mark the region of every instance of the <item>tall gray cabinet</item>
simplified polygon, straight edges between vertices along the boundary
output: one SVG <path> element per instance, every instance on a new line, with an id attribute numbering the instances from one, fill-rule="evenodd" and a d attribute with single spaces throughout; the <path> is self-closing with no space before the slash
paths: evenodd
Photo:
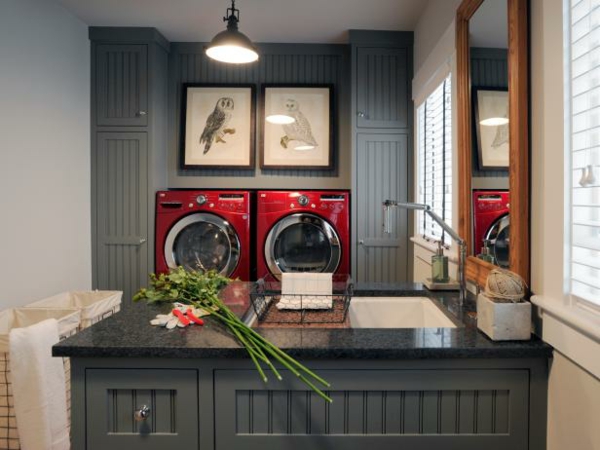
<path id="1" fill-rule="evenodd" d="M 353 172 L 352 180 L 353 200 L 353 232 L 352 241 L 354 257 L 352 271 L 357 282 L 391 282 L 406 281 L 411 270 L 412 256 L 408 239 L 411 231 L 405 210 L 395 210 L 391 235 L 383 232 L 383 215 L 382 202 L 387 199 L 408 201 L 412 187 L 412 140 L 413 106 L 411 96 L 413 32 L 400 32 L 350 30 L 352 68 L 352 94 Z"/>
<path id="2" fill-rule="evenodd" d="M 92 142 L 92 217 L 93 287 L 100 289 L 123 290 L 123 307 L 128 306 L 134 293 L 147 283 L 148 273 L 154 271 L 154 195 L 156 190 L 166 186 L 167 117 L 168 41 L 154 28 L 130 28 L 92 27 L 89 32 L 92 48 L 91 88 L 92 110 L 91 118 Z"/>

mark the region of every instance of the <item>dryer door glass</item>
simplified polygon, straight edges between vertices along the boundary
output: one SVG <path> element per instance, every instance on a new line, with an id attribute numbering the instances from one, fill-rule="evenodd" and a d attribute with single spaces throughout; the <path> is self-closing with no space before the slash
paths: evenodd
<path id="1" fill-rule="evenodd" d="M 216 215 L 199 213 L 187 216 L 175 224 L 168 234 L 165 245 L 165 258 L 169 267 L 174 268 L 181 265 L 187 270 L 203 271 L 214 270 L 225 276 L 230 276 L 235 269 L 239 260 L 240 250 L 240 242 L 234 229 L 225 221 Z"/>
<path id="2" fill-rule="evenodd" d="M 501 268 L 509 268 L 510 265 L 509 260 L 509 241 L 510 219 L 508 214 L 495 221 L 486 234 L 485 239 L 489 240 L 491 249 L 496 262 Z"/>
<path id="3" fill-rule="evenodd" d="M 265 242 L 265 253 L 268 265 L 272 273 L 277 276 L 283 272 L 334 272 L 339 265 L 341 253 L 338 235 L 330 224 L 324 220 L 312 214 L 294 214 L 279 221 L 271 230 Z"/>

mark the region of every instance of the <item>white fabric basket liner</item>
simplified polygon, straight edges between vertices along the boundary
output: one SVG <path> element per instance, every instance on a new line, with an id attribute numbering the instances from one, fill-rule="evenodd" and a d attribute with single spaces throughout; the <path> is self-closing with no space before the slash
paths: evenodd
<path id="1" fill-rule="evenodd" d="M 25 308 L 17 308 L 0 311 L 0 352 L 5 353 L 9 353 L 9 335 L 11 329 L 30 326 L 44 320 L 54 318 L 58 321 L 59 336 L 63 337 L 69 335 L 79 327 L 81 318 L 80 310 L 73 308 L 46 308 L 29 307 Z"/>
<path id="2" fill-rule="evenodd" d="M 26 308 L 32 307 L 41 308 L 76 308 L 81 310 L 81 318 L 82 322 L 89 321 L 101 316 L 107 312 L 116 308 L 120 308 L 123 291 L 105 291 L 97 290 L 95 291 L 74 291 L 61 293 L 27 305 Z"/>

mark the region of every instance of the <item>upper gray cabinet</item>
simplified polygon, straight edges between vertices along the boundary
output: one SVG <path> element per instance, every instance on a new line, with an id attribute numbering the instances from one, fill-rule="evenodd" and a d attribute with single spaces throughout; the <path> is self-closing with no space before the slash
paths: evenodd
<path id="1" fill-rule="evenodd" d="M 148 122 L 148 50 L 147 45 L 98 44 L 96 48 L 96 125 L 101 126 L 146 126 Z"/>
<path id="2" fill-rule="evenodd" d="M 409 65 L 408 57 L 409 51 L 405 48 L 385 48 L 359 47 L 356 54 L 357 68 L 357 112 L 356 125 L 360 128 L 386 128 L 405 129 L 409 127 L 408 116 L 408 76 L 407 69 Z"/>

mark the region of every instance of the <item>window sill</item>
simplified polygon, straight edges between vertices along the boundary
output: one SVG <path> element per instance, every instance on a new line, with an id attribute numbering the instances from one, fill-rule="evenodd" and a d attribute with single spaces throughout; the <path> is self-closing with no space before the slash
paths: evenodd
<path id="1" fill-rule="evenodd" d="M 542 338 L 560 352 L 575 362 L 600 380 L 600 360 L 597 356 L 600 351 L 600 317 L 590 314 L 579 308 L 567 305 L 552 298 L 536 295 L 531 298 L 531 302 L 540 308 L 540 314 L 543 320 Z"/>
<path id="2" fill-rule="evenodd" d="M 425 239 L 421 236 L 413 236 L 409 239 L 415 244 L 424 249 L 434 254 L 437 249 L 437 245 L 434 241 L 430 241 Z M 451 245 L 450 249 L 444 249 L 444 255 L 448 256 L 449 261 L 458 264 L 458 258 L 455 245 Z"/>

